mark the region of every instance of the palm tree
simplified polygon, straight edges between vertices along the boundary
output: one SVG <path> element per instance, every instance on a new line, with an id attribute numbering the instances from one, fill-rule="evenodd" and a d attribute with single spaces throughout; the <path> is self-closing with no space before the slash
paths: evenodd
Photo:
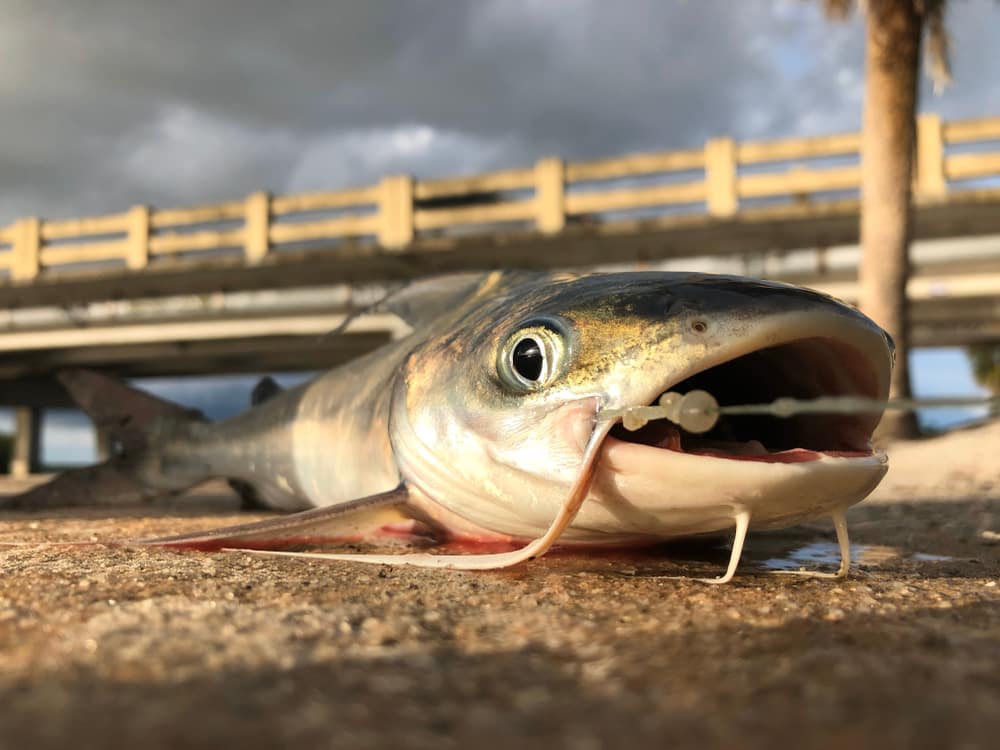
<path id="1" fill-rule="evenodd" d="M 891 385 L 892 397 L 911 397 L 909 366 L 908 303 L 905 291 L 909 268 L 909 247 L 911 232 L 911 186 L 913 173 L 919 72 L 923 39 L 927 36 L 929 68 L 937 86 L 944 86 L 950 79 L 944 18 L 945 0 L 861 0 L 866 16 L 866 73 L 861 156 L 861 226 L 860 305 L 862 310 L 887 330 L 896 342 L 897 357 Z M 878 432 L 882 438 L 914 437 L 918 432 L 915 414 L 895 412 L 885 416 Z M 842 20 L 850 12 L 855 0 L 823 0 L 828 16 Z"/>
<path id="2" fill-rule="evenodd" d="M 974 376 L 978 383 L 990 390 L 993 394 L 1000 395 L 1000 343 L 990 342 L 970 345 L 967 349 L 967 353 L 971 361 Z"/>
<path id="3" fill-rule="evenodd" d="M 986 388 L 995 396 L 1000 396 L 1000 342 L 984 342 L 970 345 L 966 351 L 971 363 L 974 377 L 978 383 Z M 1000 417 L 1000 405 L 995 402 L 990 405 L 989 417 Z"/>

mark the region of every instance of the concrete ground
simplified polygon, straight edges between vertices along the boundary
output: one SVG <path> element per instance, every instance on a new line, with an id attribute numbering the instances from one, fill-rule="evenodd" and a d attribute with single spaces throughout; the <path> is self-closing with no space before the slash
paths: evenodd
<path id="1" fill-rule="evenodd" d="M 833 533 L 827 522 L 751 537 L 749 553 L 734 583 L 716 587 L 670 576 L 713 573 L 726 561 L 725 548 L 685 545 L 626 555 L 554 555 L 506 573 L 459 573 L 213 554 L 85 546 L 0 548 L 0 748 L 214 748 L 224 747 L 657 748 L 996 747 L 1000 723 L 1000 422 L 892 449 L 892 471 L 874 498 L 850 512 L 857 564 L 845 582 L 772 575 L 773 568 L 822 565 L 833 560 Z M 2 515 L 0 542 L 119 538 L 174 533 L 247 519 L 216 503 L 198 499 L 170 508 Z"/>

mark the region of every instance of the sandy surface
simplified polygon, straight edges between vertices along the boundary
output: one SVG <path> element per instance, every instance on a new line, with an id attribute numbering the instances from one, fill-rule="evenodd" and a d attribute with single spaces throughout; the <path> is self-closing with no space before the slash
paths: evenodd
<path id="1" fill-rule="evenodd" d="M 1000 718 L 1000 425 L 994 424 L 892 449 L 892 472 L 875 496 L 849 514 L 859 563 L 845 582 L 771 575 L 768 567 L 822 563 L 830 558 L 834 540 L 828 523 L 751 537 L 749 554 L 735 582 L 719 588 L 670 577 L 679 573 L 711 574 L 725 562 L 725 549 L 677 545 L 641 555 L 599 557 L 553 556 L 511 572 L 482 574 L 372 568 L 343 564 L 102 547 L 0 548 L 0 748 L 139 746 L 149 748 L 296 746 L 314 748 L 421 747 L 699 747 L 995 747 Z M 183 509 L 6 514 L 0 522 L 0 541 L 136 537 L 185 531 L 238 520 L 219 506 L 192 502 Z"/>

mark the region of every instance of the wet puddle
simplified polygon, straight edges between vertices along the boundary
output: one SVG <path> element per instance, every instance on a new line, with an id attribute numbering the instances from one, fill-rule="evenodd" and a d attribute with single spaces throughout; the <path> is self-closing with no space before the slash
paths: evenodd
<path id="1" fill-rule="evenodd" d="M 606 561 L 606 572 L 630 576 L 657 577 L 666 575 L 697 576 L 711 577 L 722 573 L 729 558 L 729 545 L 718 539 L 712 540 L 706 539 L 687 543 L 676 543 L 655 548 L 615 554 L 611 553 Z M 743 571 L 790 571 L 835 572 L 841 561 L 839 545 L 829 538 L 809 537 L 778 531 L 754 535 L 748 539 L 740 565 Z M 854 543 L 850 545 L 852 567 L 874 568 L 905 561 L 934 564 L 952 562 L 957 558 L 945 555 L 911 551 L 887 545 Z"/>
<path id="2" fill-rule="evenodd" d="M 839 546 L 835 542 L 817 540 L 781 550 L 778 554 L 762 555 L 764 549 L 748 550 L 746 561 L 766 570 L 788 571 L 837 569 L 841 560 Z M 949 556 L 917 552 L 907 552 L 899 548 L 883 545 L 851 544 L 850 548 L 852 565 L 875 567 L 893 560 L 907 559 L 922 562 L 949 562 L 955 559 Z"/>
<path id="3" fill-rule="evenodd" d="M 546 565 L 555 570 L 578 570 L 582 567 L 603 574 L 630 577 L 714 577 L 722 574 L 729 559 L 730 546 L 721 539 L 706 538 L 671 543 L 648 548 L 603 551 L 562 549 L 547 556 Z M 739 567 L 745 574 L 754 571 L 790 571 L 835 572 L 841 563 L 839 545 L 829 538 L 808 537 L 779 531 L 754 535 L 748 541 Z M 911 561 L 923 563 L 945 563 L 955 559 L 948 556 L 912 551 L 885 545 L 855 543 L 851 545 L 851 567 L 874 568 L 901 561 Z"/>
<path id="4" fill-rule="evenodd" d="M 925 562 L 947 562 L 952 561 L 956 558 L 949 556 L 925 553 L 921 553 L 912 553 L 909 557 L 914 560 Z"/>
<path id="5" fill-rule="evenodd" d="M 840 562 L 839 546 L 831 542 L 813 542 L 793 550 L 783 556 L 769 558 L 762 560 L 754 560 L 758 566 L 770 570 L 812 570 L 821 568 L 825 566 L 838 566 Z M 857 545 L 851 544 L 851 551 L 852 560 L 857 560 L 864 550 L 864 545 Z"/>

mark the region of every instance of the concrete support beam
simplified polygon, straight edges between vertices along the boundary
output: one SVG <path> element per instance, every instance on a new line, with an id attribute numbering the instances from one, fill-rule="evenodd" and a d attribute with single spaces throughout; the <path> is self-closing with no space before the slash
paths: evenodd
<path id="1" fill-rule="evenodd" d="M 11 476 L 17 478 L 25 478 L 38 469 L 40 459 L 41 435 L 41 410 L 36 408 L 23 406 L 15 408 L 15 431 L 13 451 L 11 458 L 10 469 Z"/>
<path id="2" fill-rule="evenodd" d="M 0 407 L 14 408 L 27 406 L 38 408 L 72 408 L 76 405 L 61 385 L 53 379 L 39 374 L 33 374 L 17 380 L 7 379 L 0 372 Z"/>

